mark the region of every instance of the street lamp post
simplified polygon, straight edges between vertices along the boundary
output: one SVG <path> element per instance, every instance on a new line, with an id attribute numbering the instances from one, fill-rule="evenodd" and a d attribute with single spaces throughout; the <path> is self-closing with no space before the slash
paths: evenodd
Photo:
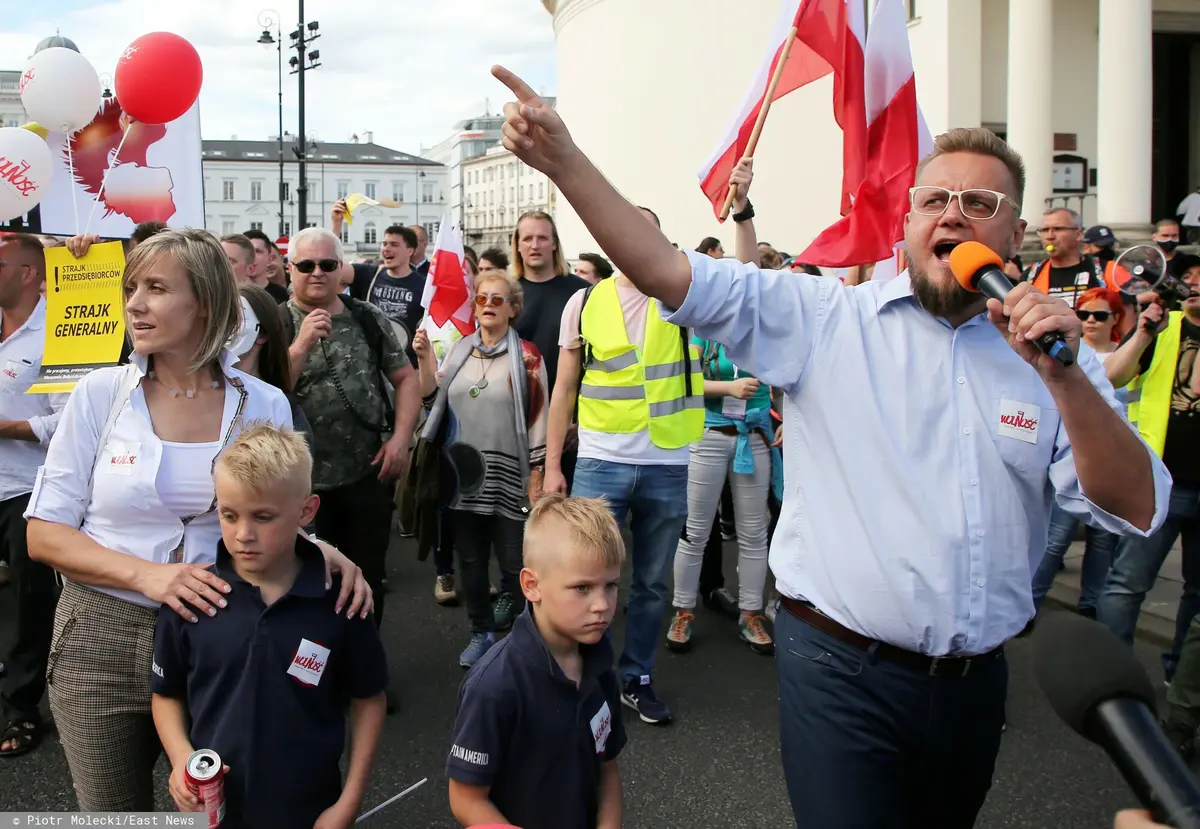
<path id="1" fill-rule="evenodd" d="M 264 10 L 259 13 L 258 21 L 263 30 L 257 42 L 266 47 L 275 46 L 278 56 L 278 149 L 279 177 L 277 189 L 279 202 L 278 223 L 279 238 L 284 236 L 284 158 L 283 145 L 282 48 L 281 19 L 279 13 L 272 10 Z M 271 34 L 270 27 L 275 27 L 275 36 Z"/>
<path id="2" fill-rule="evenodd" d="M 299 162 L 299 178 L 297 190 L 298 202 L 298 219 L 300 230 L 307 226 L 307 148 L 305 120 L 305 71 L 318 68 L 319 50 L 308 51 L 307 46 L 319 37 L 319 25 L 317 21 L 304 21 L 304 0 L 299 0 L 299 20 L 297 29 L 290 34 L 292 42 L 291 46 L 298 54 L 288 59 L 292 74 L 298 75 L 298 103 L 299 125 L 296 146 L 292 148 Z"/>

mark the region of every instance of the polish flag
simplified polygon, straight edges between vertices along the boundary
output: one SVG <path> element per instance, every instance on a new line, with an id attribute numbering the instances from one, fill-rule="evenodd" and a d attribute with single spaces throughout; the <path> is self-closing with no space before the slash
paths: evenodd
<path id="1" fill-rule="evenodd" d="M 448 216 L 440 226 L 421 303 L 428 315 L 437 326 L 443 326 L 449 321 L 465 336 L 475 330 L 475 319 L 472 312 L 470 278 L 465 266 L 464 242 L 460 229 L 451 223 Z"/>
<path id="2" fill-rule="evenodd" d="M 850 0 L 788 0 L 772 34 L 773 47 L 721 149 L 701 173 L 702 188 L 720 214 L 728 188 L 728 177 L 745 150 L 772 74 L 792 26 L 798 31 L 772 101 L 830 72 L 834 73 L 833 114 L 843 133 L 843 176 L 840 211 L 844 217 L 820 234 L 798 259 L 822 266 L 840 267 L 892 261 L 903 238 L 903 217 L 908 208 L 908 195 L 919 159 L 932 150 L 932 140 L 918 105 L 903 0 L 877 0 L 868 33 L 861 2 Z"/>

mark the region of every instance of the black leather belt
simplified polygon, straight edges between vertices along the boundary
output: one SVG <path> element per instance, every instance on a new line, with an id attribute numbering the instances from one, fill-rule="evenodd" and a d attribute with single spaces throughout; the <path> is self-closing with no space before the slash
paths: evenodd
<path id="1" fill-rule="evenodd" d="M 1002 645 L 982 655 L 963 657 L 934 657 L 910 651 L 869 638 L 847 628 L 819 611 L 813 605 L 784 596 L 780 596 L 780 605 L 798 619 L 848 645 L 864 651 L 872 650 L 882 658 L 917 669 L 931 676 L 957 678 L 967 676 L 972 668 L 978 668 L 995 661 L 1003 655 Z"/>

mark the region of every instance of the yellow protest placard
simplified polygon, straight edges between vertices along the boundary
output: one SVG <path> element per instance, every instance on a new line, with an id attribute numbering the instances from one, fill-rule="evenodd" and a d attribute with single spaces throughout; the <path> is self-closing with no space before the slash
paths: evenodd
<path id="1" fill-rule="evenodd" d="M 70 392 L 80 379 L 94 369 L 118 364 L 125 332 L 121 295 L 125 265 L 123 249 L 120 241 L 91 245 L 85 257 L 76 260 L 65 247 L 46 248 L 46 304 L 45 347 L 40 375 L 27 394 Z"/>

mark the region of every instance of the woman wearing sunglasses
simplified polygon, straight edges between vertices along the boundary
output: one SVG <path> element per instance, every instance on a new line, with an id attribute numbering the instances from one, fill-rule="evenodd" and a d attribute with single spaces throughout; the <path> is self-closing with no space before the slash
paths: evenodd
<path id="1" fill-rule="evenodd" d="M 465 597 L 472 635 L 459 660 L 462 667 L 471 668 L 495 642 L 495 631 L 508 629 L 524 605 L 518 582 L 522 561 L 523 524 L 531 502 L 541 492 L 547 427 L 547 374 L 541 355 L 531 343 L 522 340 L 511 325 L 522 309 L 522 291 L 516 279 L 502 272 L 480 272 L 475 286 L 475 315 L 479 329 L 453 345 L 440 368 L 426 331 L 419 330 L 413 344 L 418 358 L 422 394 L 431 409 L 422 436 L 428 439 L 440 438 L 451 482 L 445 507 L 451 510 L 455 533 L 454 545 L 459 555 L 459 595 Z M 488 566 L 493 546 L 501 569 L 501 591 L 494 608 L 490 606 Z"/>
<path id="2" fill-rule="evenodd" d="M 1119 332 L 1124 310 L 1120 292 L 1094 287 L 1080 295 L 1077 303 L 1076 314 L 1082 322 L 1082 338 L 1084 343 L 1092 348 L 1102 363 L 1115 351 L 1120 339 Z M 1081 614 L 1095 619 L 1097 600 L 1102 591 L 1115 554 L 1118 535 L 1088 526 L 1086 530 L 1086 545 L 1082 563 L 1081 592 L 1077 610 Z M 1054 505 L 1051 511 L 1046 551 L 1033 579 L 1032 591 L 1035 605 L 1039 607 L 1062 566 L 1064 556 L 1078 529 L 1080 520 Z M 1125 403 L 1124 389 L 1116 391 L 1118 401 Z"/>

